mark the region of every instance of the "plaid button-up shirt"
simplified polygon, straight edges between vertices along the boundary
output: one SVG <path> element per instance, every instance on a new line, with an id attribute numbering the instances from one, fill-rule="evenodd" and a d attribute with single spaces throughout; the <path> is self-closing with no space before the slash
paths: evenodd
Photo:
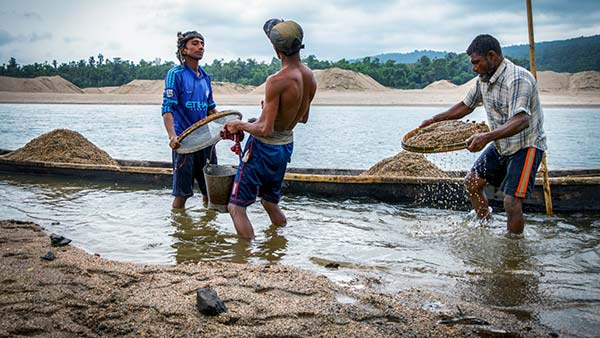
<path id="1" fill-rule="evenodd" d="M 536 81 L 530 72 L 506 59 L 504 59 L 488 82 L 482 82 L 479 78 L 475 86 L 469 91 L 463 102 L 467 107 L 474 108 L 483 102 L 492 131 L 496 129 L 518 113 L 526 113 L 529 117 L 529 127 L 512 136 L 494 141 L 497 149 L 503 155 L 510 155 L 524 148 L 533 147 L 543 151 L 547 150 L 545 133 L 543 127 L 544 117 L 539 98 Z"/>

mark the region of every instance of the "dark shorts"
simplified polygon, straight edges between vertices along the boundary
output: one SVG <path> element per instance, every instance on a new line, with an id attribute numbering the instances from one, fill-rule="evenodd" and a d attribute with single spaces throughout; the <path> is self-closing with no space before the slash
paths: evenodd
<path id="1" fill-rule="evenodd" d="M 266 201 L 277 204 L 279 202 L 281 194 L 281 188 L 288 162 L 290 161 L 293 149 L 293 142 L 285 145 L 272 145 L 263 143 L 250 136 L 245 146 L 243 159 L 247 158 L 246 162 L 240 161 L 236 175 L 229 203 L 240 206 L 246 207 L 255 202 L 257 195 Z"/>
<path id="2" fill-rule="evenodd" d="M 541 162 L 543 151 L 533 147 L 522 149 L 511 155 L 506 156 L 499 154 L 493 142 L 483 152 L 472 167 L 471 171 L 477 174 L 478 177 L 485 179 L 489 183 L 499 188 L 506 194 L 521 198 L 526 198 L 534 188 L 535 176 Z"/>
<path id="3" fill-rule="evenodd" d="M 204 178 L 203 169 L 208 158 L 211 163 L 217 164 L 216 152 L 214 152 L 213 147 L 210 147 L 190 154 L 179 154 L 174 151 L 172 152 L 173 172 L 173 190 L 172 195 L 179 197 L 188 197 L 193 196 L 194 180 L 196 180 L 202 194 L 207 196 L 206 186 Z M 213 150 L 213 157 L 209 156 Z"/>

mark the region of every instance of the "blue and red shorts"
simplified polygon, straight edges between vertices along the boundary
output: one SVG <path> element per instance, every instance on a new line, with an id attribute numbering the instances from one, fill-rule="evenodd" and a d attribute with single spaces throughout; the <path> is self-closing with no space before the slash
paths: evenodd
<path id="1" fill-rule="evenodd" d="M 471 170 L 479 177 L 485 179 L 489 183 L 501 189 L 506 194 L 521 198 L 526 198 L 534 188 L 535 176 L 541 162 L 541 160 L 544 152 L 534 147 L 524 148 L 511 155 L 501 155 L 497 150 L 493 142 L 484 151 L 476 161 Z"/>
<path id="2" fill-rule="evenodd" d="M 186 154 L 180 154 L 174 151 L 172 152 L 173 174 L 173 188 L 172 195 L 179 197 L 188 197 L 193 196 L 194 180 L 197 182 L 200 190 L 203 195 L 207 195 L 206 184 L 204 179 L 203 168 L 208 160 L 215 165 L 217 162 L 217 157 L 213 147 L 209 147 L 192 153 Z M 211 155 L 211 151 L 213 151 L 212 157 Z"/>
<path id="3" fill-rule="evenodd" d="M 250 136 L 246 143 L 242 158 L 239 164 L 235 178 L 229 203 L 240 206 L 246 207 L 255 202 L 257 196 L 266 201 L 277 204 L 281 196 L 281 189 L 287 165 L 290 161 L 293 150 L 293 142 L 283 145 L 273 145 L 264 143 Z"/>

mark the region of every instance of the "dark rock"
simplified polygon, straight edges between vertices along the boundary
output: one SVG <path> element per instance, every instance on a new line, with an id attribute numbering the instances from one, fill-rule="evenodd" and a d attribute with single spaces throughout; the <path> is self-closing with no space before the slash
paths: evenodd
<path id="1" fill-rule="evenodd" d="M 60 225 L 60 222 L 56 221 L 55 221 L 50 224 L 52 225 Z"/>
<path id="2" fill-rule="evenodd" d="M 218 296 L 216 291 L 212 289 L 208 288 L 200 288 L 196 290 L 197 294 L 197 307 L 199 311 L 205 315 L 212 316 L 218 315 L 220 313 L 228 312 L 224 303 Z"/>
<path id="3" fill-rule="evenodd" d="M 338 269 L 340 266 L 340 264 L 335 262 L 331 262 L 327 264 L 326 263 L 325 268 L 335 269 Z"/>
<path id="4" fill-rule="evenodd" d="M 71 239 L 66 238 L 63 236 L 53 233 L 50 235 L 51 245 L 54 246 L 64 246 L 68 245 L 71 241 Z"/>
<path id="5" fill-rule="evenodd" d="M 55 260 L 56 258 L 55 254 L 51 251 L 48 251 L 46 254 L 46 255 L 39 257 L 44 260 L 51 261 Z"/>

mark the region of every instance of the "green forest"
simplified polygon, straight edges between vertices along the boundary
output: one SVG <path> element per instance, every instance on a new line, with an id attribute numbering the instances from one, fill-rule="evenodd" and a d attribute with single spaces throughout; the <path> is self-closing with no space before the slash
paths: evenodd
<path id="1" fill-rule="evenodd" d="M 158 80 L 164 78 L 168 70 L 174 66 L 173 62 L 148 61 L 142 60 L 138 63 L 118 58 L 106 59 L 101 54 L 86 60 L 73 61 L 59 65 L 55 62 L 36 63 L 28 65 L 19 65 L 16 59 L 11 58 L 8 63 L 0 66 L 0 75 L 24 78 L 59 75 L 81 88 L 112 86 L 119 86 L 136 79 Z M 351 62 L 344 59 L 335 62 L 318 60 L 313 54 L 302 60 L 312 69 L 325 69 L 335 67 L 361 72 L 370 76 L 382 84 L 389 87 L 407 89 L 422 88 L 432 82 L 443 79 L 449 80 L 456 84 L 463 84 L 474 76 L 471 70 L 468 57 L 464 54 L 449 53 L 445 58 L 431 59 L 424 55 L 418 62 L 411 64 L 404 64 L 389 60 L 384 63 L 368 57 L 358 62 Z M 262 84 L 267 77 L 280 69 L 280 61 L 274 57 L 270 63 L 257 61 L 253 59 L 224 61 L 215 59 L 212 63 L 202 65 L 214 81 L 231 82 L 256 86 Z"/>
<path id="2" fill-rule="evenodd" d="M 58 75 L 82 88 L 92 87 L 119 86 L 136 79 L 157 80 L 163 79 L 169 69 L 175 66 L 175 62 L 163 62 L 159 59 L 152 61 L 141 60 L 137 63 L 119 58 L 110 59 L 100 54 L 87 59 L 59 64 L 55 61 L 22 65 L 13 57 L 0 67 L 0 75 L 5 76 L 27 78 Z M 413 63 L 402 63 L 392 59 L 381 62 L 377 57 L 366 57 L 361 60 L 322 61 L 312 54 L 302 59 L 312 69 L 325 69 L 335 67 L 355 71 L 369 75 L 380 83 L 388 87 L 404 89 L 420 89 L 437 80 L 448 80 L 459 86 L 474 77 L 467 54 L 447 53 L 445 57 L 431 59 L 425 55 Z M 538 70 L 568 71 L 573 72 L 588 70 L 600 70 L 599 58 L 595 52 L 600 51 L 600 35 L 567 40 L 547 42 L 536 44 L 539 48 L 539 54 L 537 58 Z M 268 76 L 280 69 L 280 61 L 274 57 L 270 62 L 258 62 L 254 59 L 216 60 L 209 64 L 202 65 L 214 81 L 230 82 L 256 86 L 262 84 Z M 526 46 L 512 46 L 504 48 L 504 54 L 514 62 L 527 68 L 529 65 Z"/>

